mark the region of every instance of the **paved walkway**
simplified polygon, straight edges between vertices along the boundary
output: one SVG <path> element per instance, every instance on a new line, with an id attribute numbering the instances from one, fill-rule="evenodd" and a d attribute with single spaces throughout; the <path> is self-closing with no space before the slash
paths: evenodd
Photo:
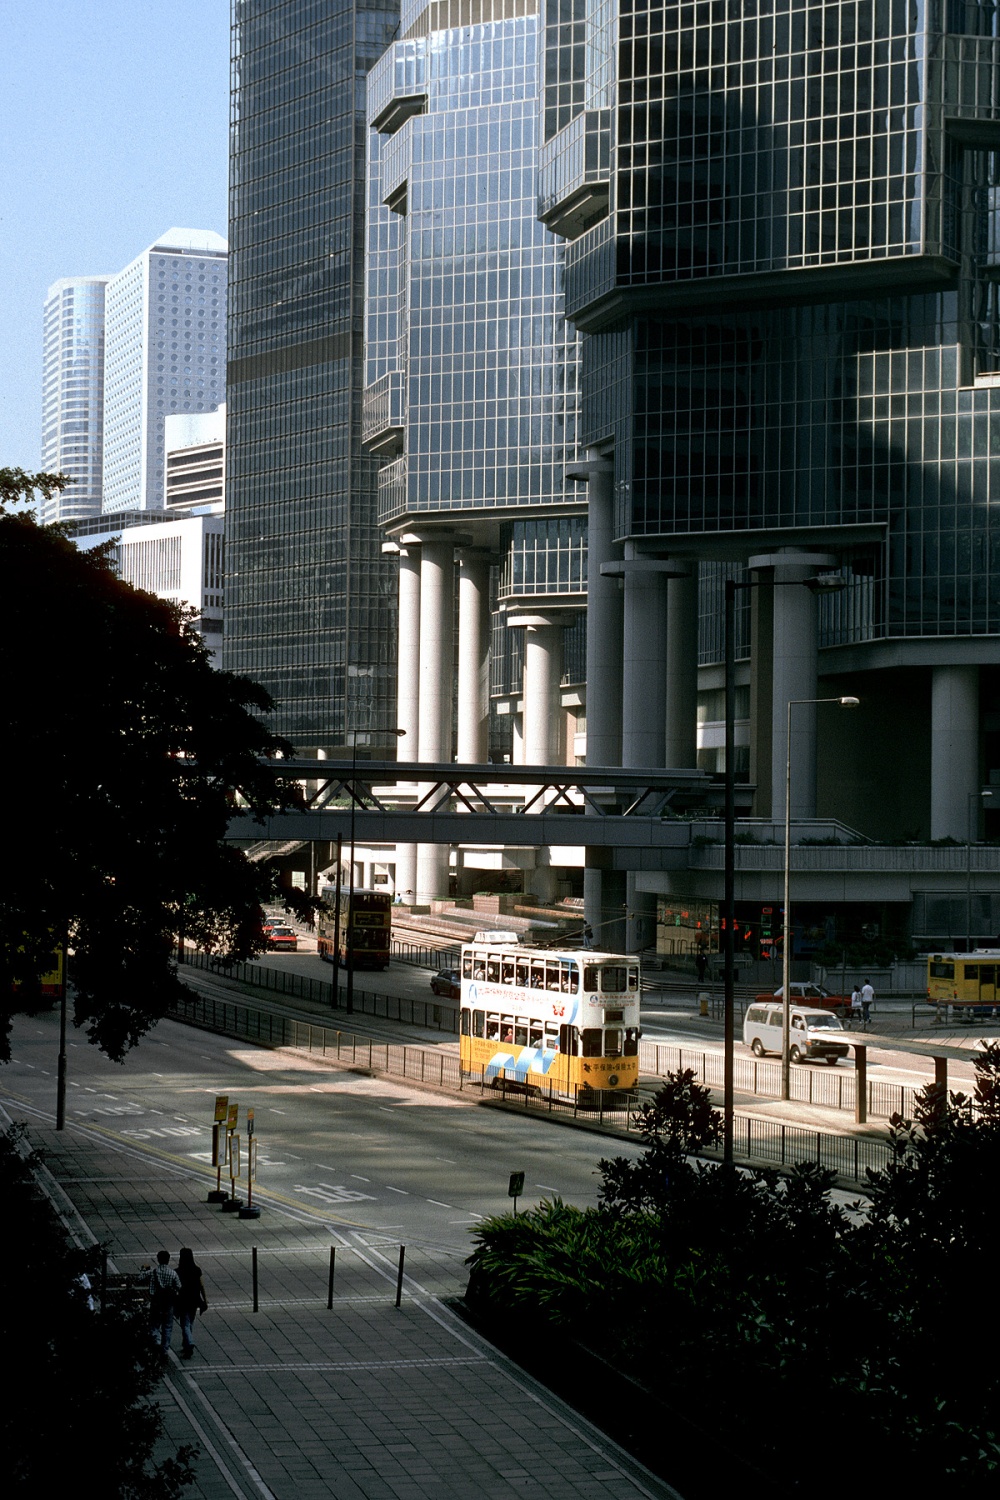
<path id="1" fill-rule="evenodd" d="M 124 1149 L 73 1125 L 61 1133 L 37 1118 L 30 1125 L 31 1142 L 45 1150 L 49 1191 L 79 1243 L 108 1242 L 114 1271 L 136 1271 L 160 1250 L 190 1245 L 203 1269 L 210 1307 L 197 1324 L 195 1357 L 182 1363 L 178 1327 L 160 1399 L 171 1443 L 196 1442 L 201 1448 L 191 1500 L 307 1500 L 328 1496 L 349 1500 L 502 1500 L 512 1496 L 578 1500 L 680 1500 L 674 1492 L 465 1326 L 437 1297 L 457 1282 L 454 1251 L 426 1245 L 407 1249 L 402 1305 L 395 1307 L 399 1245 L 373 1234 L 359 1245 L 306 1207 L 269 1203 L 260 1221 L 242 1221 L 205 1201 L 212 1179 L 156 1150 Z M 258 1246 L 259 1311 L 252 1306 L 251 1250 Z M 333 1310 L 327 1310 L 330 1246 L 337 1248 Z"/>

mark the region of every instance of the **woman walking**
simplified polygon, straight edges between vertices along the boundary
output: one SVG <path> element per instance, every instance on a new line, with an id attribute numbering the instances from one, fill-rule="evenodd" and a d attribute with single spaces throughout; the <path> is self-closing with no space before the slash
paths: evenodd
<path id="1" fill-rule="evenodd" d="M 189 1360 L 194 1351 L 193 1331 L 194 1321 L 198 1311 L 204 1312 L 208 1306 L 201 1269 L 195 1262 L 191 1248 L 182 1248 L 179 1253 L 177 1272 L 180 1282 L 180 1291 L 177 1297 L 177 1308 L 182 1330 L 182 1357 Z"/>

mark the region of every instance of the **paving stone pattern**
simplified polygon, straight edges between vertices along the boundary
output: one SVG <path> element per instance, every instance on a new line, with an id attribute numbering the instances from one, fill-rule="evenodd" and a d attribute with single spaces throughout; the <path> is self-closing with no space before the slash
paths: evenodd
<path id="1" fill-rule="evenodd" d="M 100 1139 L 72 1129 L 59 1133 L 39 1123 L 31 1128 L 32 1142 L 43 1147 L 56 1203 L 81 1242 L 108 1242 L 114 1270 L 136 1271 L 160 1250 L 191 1246 L 204 1272 L 210 1310 L 196 1325 L 196 1356 L 181 1362 L 178 1325 L 160 1399 L 170 1443 L 195 1442 L 202 1448 L 190 1500 L 319 1500 L 507 1500 L 511 1496 L 579 1500 L 632 1500 L 636 1497 L 679 1497 L 469 1329 L 433 1293 L 456 1284 L 455 1254 L 442 1248 L 408 1245 L 402 1306 L 395 1308 L 398 1246 L 377 1235 L 355 1244 L 305 1212 L 268 1206 L 261 1221 L 242 1221 L 205 1202 L 206 1181 L 149 1156 L 148 1166 Z M 326 1310 L 330 1244 L 337 1245 L 334 1308 Z M 259 1311 L 253 1312 L 250 1248 L 258 1246 Z"/>

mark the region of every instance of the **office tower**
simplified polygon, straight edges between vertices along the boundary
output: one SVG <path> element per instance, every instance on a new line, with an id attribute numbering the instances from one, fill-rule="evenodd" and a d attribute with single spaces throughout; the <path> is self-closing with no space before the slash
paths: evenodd
<path id="1" fill-rule="evenodd" d="M 165 440 L 166 462 L 164 508 L 174 513 L 218 507 L 221 513 L 225 497 L 225 441 L 226 409 L 224 404 L 210 413 L 179 413 L 168 415 L 165 420 Z"/>
<path id="2" fill-rule="evenodd" d="M 170 413 L 209 412 L 225 401 L 225 326 L 227 251 L 224 239 L 210 231 L 171 228 L 121 272 L 107 280 L 105 311 L 106 342 L 104 381 L 104 510 L 159 509 L 163 504 L 165 469 L 164 419 Z"/>
<path id="3" fill-rule="evenodd" d="M 43 342 L 43 397 L 41 467 L 44 472 L 66 474 L 74 481 L 68 489 L 40 502 L 37 515 L 42 523 L 88 517 L 101 511 L 103 448 L 103 411 L 105 291 L 109 276 L 61 278 L 49 288 L 44 307 Z"/>
<path id="4" fill-rule="evenodd" d="M 397 30 L 398 7 L 365 6 L 345 0 L 318 7 L 310 0 L 236 0 L 234 30 L 230 223 L 231 269 L 228 368 L 226 664 L 263 682 L 277 703 L 272 725 L 301 751 L 387 753 L 396 741 L 394 568 L 382 555 L 376 519 L 375 460 L 361 449 L 361 401 L 363 386 L 364 77 Z"/>
<path id="5" fill-rule="evenodd" d="M 877 839 L 974 842 L 1000 811 L 1000 707 L 997 501 L 1000 497 L 1000 320 L 997 307 L 1000 35 L 994 3 L 772 3 L 747 8 L 579 0 L 548 8 L 540 212 L 567 238 L 566 309 L 584 338 L 583 430 L 595 463 L 590 485 L 590 628 L 623 633 L 624 651 L 588 681 L 588 729 L 629 759 L 661 764 L 694 756 L 697 629 L 694 579 L 718 589 L 721 568 L 738 568 L 754 581 L 749 661 L 741 675 L 749 706 L 749 774 L 763 818 L 784 816 L 787 706 L 794 703 L 790 813 L 804 828 L 819 813 Z M 914 941 L 939 942 L 958 932 L 993 937 L 998 929 L 997 861 L 988 862 L 972 919 L 972 853 L 949 860 L 911 851 L 870 857 L 865 877 L 835 852 L 814 857 L 816 902 L 863 901 L 911 910 Z M 702 682 L 720 688 L 721 629 L 717 618 L 703 630 Z M 826 572 L 840 575 L 844 591 L 821 601 L 802 584 Z M 853 719 L 809 702 L 843 693 L 863 699 Z M 622 574 L 623 595 L 596 592 L 602 563 Z M 711 877 L 690 873 L 688 889 L 707 889 Z M 645 888 L 671 889 L 660 875 Z"/>
<path id="6" fill-rule="evenodd" d="M 384 462 L 378 477 L 379 520 L 399 552 L 399 725 L 407 730 L 399 758 L 484 763 L 499 746 L 490 744 L 490 694 L 512 729 L 511 750 L 517 760 L 543 765 L 574 758 L 563 691 L 569 656 L 579 663 L 586 570 L 584 502 L 564 471 L 576 454 L 579 339 L 562 316 L 562 244 L 536 220 L 539 18 L 535 4 L 501 0 L 471 12 L 415 0 L 403 6 L 399 36 L 369 75 L 369 192 L 365 442 Z M 396 889 L 414 888 L 421 899 L 447 893 L 446 850 L 422 847 L 420 868 L 403 868 L 412 854 L 399 853 Z M 543 859 L 530 878 L 538 894 L 555 895 L 560 883 Z"/>

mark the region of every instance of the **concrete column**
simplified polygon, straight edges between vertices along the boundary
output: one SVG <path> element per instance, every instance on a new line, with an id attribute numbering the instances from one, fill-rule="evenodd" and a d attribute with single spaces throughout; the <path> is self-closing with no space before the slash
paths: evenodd
<path id="1" fill-rule="evenodd" d="M 626 909 L 627 885 L 625 873 L 604 866 L 608 853 L 602 849 L 588 849 L 584 880 L 584 900 L 585 920 L 593 930 L 595 948 L 605 952 L 626 952 Z"/>
<path id="2" fill-rule="evenodd" d="M 625 570 L 623 644 L 622 764 L 627 767 L 664 767 L 666 708 L 666 581 L 661 571 L 635 569 L 626 559 Z"/>
<path id="3" fill-rule="evenodd" d="M 459 623 L 457 687 L 457 735 L 456 758 L 460 764 L 485 764 L 488 759 L 489 699 L 488 669 L 489 651 L 489 553 L 463 548 L 459 553 Z"/>
<path id="4" fill-rule="evenodd" d="M 420 644 L 420 548 L 418 543 L 399 548 L 398 642 L 397 649 L 397 726 L 406 731 L 397 743 L 397 760 L 415 762 L 419 752 L 419 666 Z M 395 890 L 407 899 L 414 900 L 417 882 L 417 845 L 413 843 L 397 844 L 395 860 Z"/>
<path id="5" fill-rule="evenodd" d="M 621 586 L 617 577 L 602 574 L 601 566 L 614 560 L 613 463 L 591 450 L 586 463 L 567 469 L 568 478 L 588 481 L 587 683 L 586 726 L 586 760 L 591 766 L 617 766 L 621 761 L 623 667 L 623 618 Z"/>
<path id="6" fill-rule="evenodd" d="M 667 586 L 667 659 L 666 684 L 665 766 L 672 768 L 694 768 L 697 763 L 698 619 L 697 566 L 693 564 L 690 577 L 671 579 Z"/>
<path id="7" fill-rule="evenodd" d="M 523 714 L 516 713 L 511 716 L 512 740 L 511 763 L 515 765 L 521 765 L 525 764 L 523 726 Z"/>
<path id="8" fill-rule="evenodd" d="M 420 597 L 419 706 L 418 760 L 429 762 L 446 762 L 452 759 L 453 626 L 454 586 L 454 542 L 424 539 L 421 546 Z M 448 895 L 449 850 L 446 845 L 422 845 L 418 846 L 416 897 L 422 903 Z"/>
<path id="9" fill-rule="evenodd" d="M 525 637 L 522 696 L 523 710 L 523 763 L 530 765 L 556 764 L 560 762 L 562 714 L 560 703 L 560 686 L 563 668 L 563 617 L 557 613 L 512 613 L 507 620 L 512 628 L 525 627 Z"/>
<path id="10" fill-rule="evenodd" d="M 974 818 L 973 835 L 978 838 L 979 806 L 970 812 L 970 796 L 980 791 L 979 722 L 979 668 L 974 665 L 936 666 L 932 672 L 931 703 L 931 839 L 951 837 L 963 843 L 969 839 L 970 817 Z"/>
<path id="11" fill-rule="evenodd" d="M 769 596 L 770 641 L 754 640 L 756 679 L 753 697 L 758 718 L 751 729 L 755 739 L 768 742 L 762 757 L 759 747 L 755 769 L 759 777 L 758 815 L 784 819 L 788 703 L 817 698 L 817 596 L 802 584 L 837 561 L 833 557 L 790 550 L 750 559 L 749 567 L 758 573 L 762 585 L 754 592 Z M 816 708 L 808 703 L 792 710 L 791 783 L 790 809 L 792 820 L 816 817 Z M 766 617 L 763 607 L 756 614 L 761 625 Z M 760 759 L 766 759 L 766 781 Z"/>

